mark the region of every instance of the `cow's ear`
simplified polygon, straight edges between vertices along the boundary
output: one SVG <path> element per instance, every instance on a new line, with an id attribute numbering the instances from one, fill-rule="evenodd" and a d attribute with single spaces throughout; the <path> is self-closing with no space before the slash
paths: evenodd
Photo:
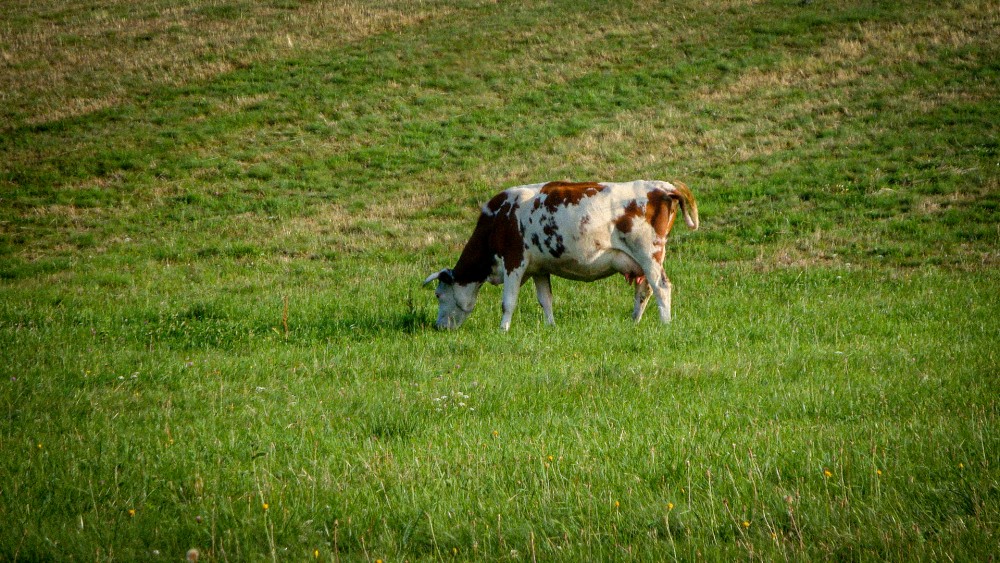
<path id="1" fill-rule="evenodd" d="M 434 273 L 429 276 L 424 280 L 423 285 L 427 285 L 436 280 L 440 280 L 441 282 L 447 284 L 451 284 L 454 282 L 453 271 L 446 268 Z"/>

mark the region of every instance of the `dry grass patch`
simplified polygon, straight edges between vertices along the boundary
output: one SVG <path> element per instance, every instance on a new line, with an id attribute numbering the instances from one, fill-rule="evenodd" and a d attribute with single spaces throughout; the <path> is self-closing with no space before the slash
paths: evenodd
<path id="1" fill-rule="evenodd" d="M 840 267 L 852 267 L 851 263 L 845 259 L 837 250 L 852 241 L 836 233 L 821 229 L 816 229 L 811 233 L 794 240 L 788 240 L 771 249 L 761 248 L 753 263 L 755 269 L 759 271 L 771 271 L 779 268 Z"/>
<path id="2" fill-rule="evenodd" d="M 675 165 L 679 162 L 704 161 L 718 146 L 720 135 L 712 130 L 699 130 L 683 113 L 668 105 L 620 113 L 607 123 L 594 128 L 582 135 L 558 139 L 536 162 L 537 170 L 549 170 L 550 179 L 582 177 L 605 180 L 623 180 L 640 169 L 662 169 L 667 175 L 681 173 Z"/>
<path id="3" fill-rule="evenodd" d="M 277 94 L 271 93 L 264 93 L 250 96 L 237 96 L 218 103 L 216 106 L 217 111 L 224 114 L 235 113 L 260 104 L 275 98 Z"/>
<path id="4" fill-rule="evenodd" d="M 667 104 L 620 113 L 612 120 L 593 129 L 584 135 L 559 139 L 543 156 L 537 168 L 552 171 L 552 177 L 571 177 L 581 173 L 587 177 L 607 179 L 623 179 L 645 170 L 665 179 L 679 179 L 724 163 L 743 162 L 799 147 L 809 135 L 808 131 L 784 128 L 779 120 L 771 119 L 765 114 L 737 122 L 722 120 L 711 122 L 692 118 L 689 113 Z"/>
<path id="5" fill-rule="evenodd" d="M 873 55 L 884 64 L 898 64 L 904 62 L 927 63 L 935 61 L 933 51 L 943 49 L 959 49 L 973 44 L 996 45 L 1000 37 L 1000 3 L 982 0 L 962 3 L 954 9 L 945 13 L 947 17 L 941 18 L 940 14 L 908 23 L 892 25 L 869 23 L 860 25 L 858 42 L 865 53 Z"/>
<path id="6" fill-rule="evenodd" d="M 601 68 L 613 68 L 621 62 L 622 54 L 615 46 L 614 39 L 622 37 L 646 37 L 650 49 L 665 41 L 680 42 L 680 36 L 657 19 L 637 23 L 633 18 L 622 16 L 611 16 L 611 21 L 596 28 L 588 21 L 588 13 L 576 13 L 573 17 L 555 22 L 549 22 L 543 27 L 532 26 L 519 29 L 514 33 L 502 39 L 506 42 L 525 47 L 508 60 L 491 67 L 489 71 L 504 75 L 519 75 L 528 78 L 528 86 L 534 88 L 548 87 L 566 84 L 576 78 Z M 589 29 L 588 33 L 579 33 L 580 29 Z"/>
<path id="7" fill-rule="evenodd" d="M 613 121 L 582 136 L 563 139 L 550 148 L 537 168 L 554 170 L 553 177 L 581 170 L 594 177 L 610 178 L 639 169 L 669 168 L 673 173 L 686 173 L 677 163 L 696 163 L 697 168 L 710 167 L 717 163 L 746 162 L 810 144 L 834 148 L 862 140 L 851 136 L 823 139 L 816 136 L 821 130 L 839 131 L 842 122 L 872 117 L 845 102 L 852 88 L 860 87 L 876 70 L 926 60 L 919 52 L 926 45 L 956 48 L 973 43 L 996 44 L 998 6 L 981 1 L 949 12 L 949 19 L 929 18 L 906 24 L 864 24 L 853 28 L 812 55 L 787 58 L 775 68 L 750 68 L 726 86 L 707 85 L 694 95 L 707 108 L 724 108 L 751 103 L 761 109 L 749 119 L 702 121 L 700 127 L 694 124 L 691 116 L 670 106 L 668 100 L 658 106 L 616 115 Z M 957 92 L 915 92 L 914 105 L 936 106 L 959 99 L 989 95 L 986 91 L 979 93 Z M 791 101 L 791 92 L 805 90 L 818 94 Z M 802 116 L 809 116 L 809 124 L 786 125 Z M 870 124 L 867 134 L 879 134 L 878 124 Z"/>
<path id="8" fill-rule="evenodd" d="M 942 19 L 939 14 L 912 22 L 892 24 L 877 22 L 859 24 L 846 32 L 844 36 L 830 41 L 814 55 L 786 59 L 774 69 L 751 68 L 725 87 L 720 89 L 705 87 L 701 94 L 707 102 L 731 102 L 751 96 L 783 97 L 789 90 L 798 89 L 820 92 L 858 84 L 880 70 L 896 68 L 906 63 L 926 64 L 934 62 L 942 49 L 958 49 L 972 44 L 995 45 L 1000 41 L 1000 5 L 993 2 L 971 2 L 946 13 L 948 17 Z"/>
<path id="9" fill-rule="evenodd" d="M 402 0 L 383 0 L 375 2 L 315 2 L 289 10 L 261 4 L 234 4 L 205 0 L 186 2 L 160 2 L 150 5 L 131 2 L 75 2 L 55 1 L 38 3 L 4 2 L 1 11 L 15 15 L 0 28 L 0 88 L 22 124 L 41 124 L 111 107 L 127 97 L 136 84 L 180 84 L 201 80 L 257 61 L 273 59 L 295 50 L 327 49 L 371 35 L 416 24 L 453 13 L 453 8 L 423 3 L 416 7 Z"/>
<path id="10" fill-rule="evenodd" d="M 360 211 L 353 211 L 336 204 L 318 205 L 310 214 L 278 220 L 269 220 L 258 215 L 248 214 L 242 217 L 244 225 L 234 230 L 233 235 L 248 232 L 255 233 L 256 242 L 283 249 L 284 254 L 292 256 L 312 256 L 330 252 L 365 253 L 378 248 L 393 252 L 414 253 L 423 251 L 432 244 L 457 245 L 465 234 L 439 222 L 418 221 L 414 216 L 441 205 L 445 198 L 426 192 L 400 194 Z"/>
<path id="11" fill-rule="evenodd" d="M 981 199 L 982 194 L 977 192 L 961 191 L 957 187 L 954 192 L 940 195 L 922 196 L 916 206 L 919 211 L 928 214 L 935 214 L 957 205 L 967 205 L 975 203 Z M 995 180 L 993 190 L 997 189 Z"/>

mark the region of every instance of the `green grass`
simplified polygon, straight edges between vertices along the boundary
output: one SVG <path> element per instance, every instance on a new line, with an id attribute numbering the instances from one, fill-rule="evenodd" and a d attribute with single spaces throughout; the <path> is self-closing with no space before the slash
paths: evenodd
<path id="1" fill-rule="evenodd" d="M 873 5 L 865 2 L 647 3 L 388 1 L 333 6 L 304 2 L 70 3 L 1 3 L 0 82 L 5 91 L 0 130 L 0 352 L 0 559 L 176 560 L 195 547 L 205 560 L 472 560 L 735 559 L 986 560 L 997 557 L 1000 516 L 998 340 L 1000 329 L 999 5 L 992 1 Z M 698 196 L 702 228 L 674 231 L 665 266 L 675 285 L 673 324 L 630 323 L 631 295 L 620 277 L 587 285 L 554 279 L 556 327 L 546 327 L 527 287 L 509 335 L 498 333 L 500 289 L 484 287 L 478 310 L 458 333 L 434 332 L 434 297 L 419 284 L 428 273 L 454 264 L 482 203 L 502 187 L 545 179 L 682 179 Z"/>

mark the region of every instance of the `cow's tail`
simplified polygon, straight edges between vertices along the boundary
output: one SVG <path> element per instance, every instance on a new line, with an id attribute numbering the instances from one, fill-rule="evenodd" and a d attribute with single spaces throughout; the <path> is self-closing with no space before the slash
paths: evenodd
<path id="1" fill-rule="evenodd" d="M 686 224 L 693 230 L 698 229 L 699 225 L 698 211 L 696 199 L 690 189 L 683 182 L 676 182 L 674 185 L 674 193 L 680 203 L 681 209 L 683 213 Z"/>

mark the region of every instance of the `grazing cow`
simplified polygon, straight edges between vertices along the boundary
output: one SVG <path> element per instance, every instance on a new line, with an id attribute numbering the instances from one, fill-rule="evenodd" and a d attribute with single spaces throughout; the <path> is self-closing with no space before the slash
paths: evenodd
<path id="1" fill-rule="evenodd" d="M 440 329 L 457 329 L 473 310 L 479 290 L 484 283 L 503 284 L 501 330 L 509 330 L 520 287 L 528 277 L 534 280 L 538 300 L 548 324 L 554 324 L 550 275 L 581 281 L 592 281 L 620 273 L 635 286 L 634 321 L 640 321 L 651 294 L 655 296 L 663 323 L 671 320 L 671 284 L 662 267 L 665 244 L 679 207 L 689 228 L 698 229 L 697 203 L 692 193 L 682 182 L 675 185 L 660 181 L 634 181 L 623 183 L 582 183 L 550 182 L 509 188 L 492 198 L 483 208 L 474 231 L 453 269 L 444 269 L 427 277 L 423 284 L 438 280 L 436 294 L 440 304 L 436 325 Z"/>

